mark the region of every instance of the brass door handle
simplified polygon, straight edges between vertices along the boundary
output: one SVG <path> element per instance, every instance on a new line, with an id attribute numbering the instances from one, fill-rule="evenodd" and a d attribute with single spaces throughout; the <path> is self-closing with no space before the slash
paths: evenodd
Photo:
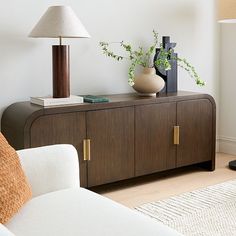
<path id="1" fill-rule="evenodd" d="M 178 126 L 174 126 L 174 143 L 175 145 L 179 145 L 180 143 L 180 137 L 179 139 L 180 131 L 180 127 Z"/>
<path id="2" fill-rule="evenodd" d="M 90 139 L 84 139 L 83 142 L 83 147 L 84 161 L 90 161 L 91 159 L 90 144 L 91 143 Z"/>

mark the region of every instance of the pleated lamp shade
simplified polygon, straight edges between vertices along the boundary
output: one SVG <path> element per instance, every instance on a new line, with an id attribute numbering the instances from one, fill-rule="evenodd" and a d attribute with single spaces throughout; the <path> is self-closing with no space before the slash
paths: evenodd
<path id="1" fill-rule="evenodd" d="M 71 8 L 70 6 L 51 6 L 40 19 L 36 26 L 33 29 L 29 35 L 29 37 L 42 38 L 89 38 L 90 36 L 83 25 L 74 12 Z"/>
<path id="2" fill-rule="evenodd" d="M 236 0 L 218 0 L 218 22 L 223 23 L 236 23 Z"/>

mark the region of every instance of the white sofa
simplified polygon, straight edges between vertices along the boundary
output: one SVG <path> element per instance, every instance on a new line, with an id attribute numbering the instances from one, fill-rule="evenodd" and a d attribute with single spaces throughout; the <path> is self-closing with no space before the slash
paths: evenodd
<path id="1" fill-rule="evenodd" d="M 179 233 L 159 223 L 152 219 L 97 194 L 85 189 L 79 187 L 79 170 L 77 153 L 73 146 L 67 145 L 55 145 L 39 148 L 24 150 L 18 152 L 24 170 L 32 187 L 33 194 L 33 198 L 27 203 L 21 209 L 5 226 L 0 225 L 0 236 L 76 236 L 165 236 L 180 235 Z"/>

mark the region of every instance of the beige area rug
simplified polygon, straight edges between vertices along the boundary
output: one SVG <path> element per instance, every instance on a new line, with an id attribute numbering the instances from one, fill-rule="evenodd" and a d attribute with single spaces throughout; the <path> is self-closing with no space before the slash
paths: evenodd
<path id="1" fill-rule="evenodd" d="M 205 188 L 183 194 L 164 200 L 145 204 L 135 208 L 138 211 L 146 215 L 147 215 L 187 236 L 236 236 L 236 180 L 233 180 Z"/>

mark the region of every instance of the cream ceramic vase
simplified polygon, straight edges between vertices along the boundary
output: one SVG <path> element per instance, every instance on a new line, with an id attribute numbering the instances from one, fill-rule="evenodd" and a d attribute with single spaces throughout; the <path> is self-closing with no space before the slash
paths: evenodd
<path id="1" fill-rule="evenodd" d="M 159 76 L 157 75 L 156 74 L 155 68 L 147 68 L 145 67 L 140 75 L 136 76 L 135 75 L 133 89 L 143 96 L 152 96 L 159 92 L 164 88 L 165 84 L 164 80 Z"/>

